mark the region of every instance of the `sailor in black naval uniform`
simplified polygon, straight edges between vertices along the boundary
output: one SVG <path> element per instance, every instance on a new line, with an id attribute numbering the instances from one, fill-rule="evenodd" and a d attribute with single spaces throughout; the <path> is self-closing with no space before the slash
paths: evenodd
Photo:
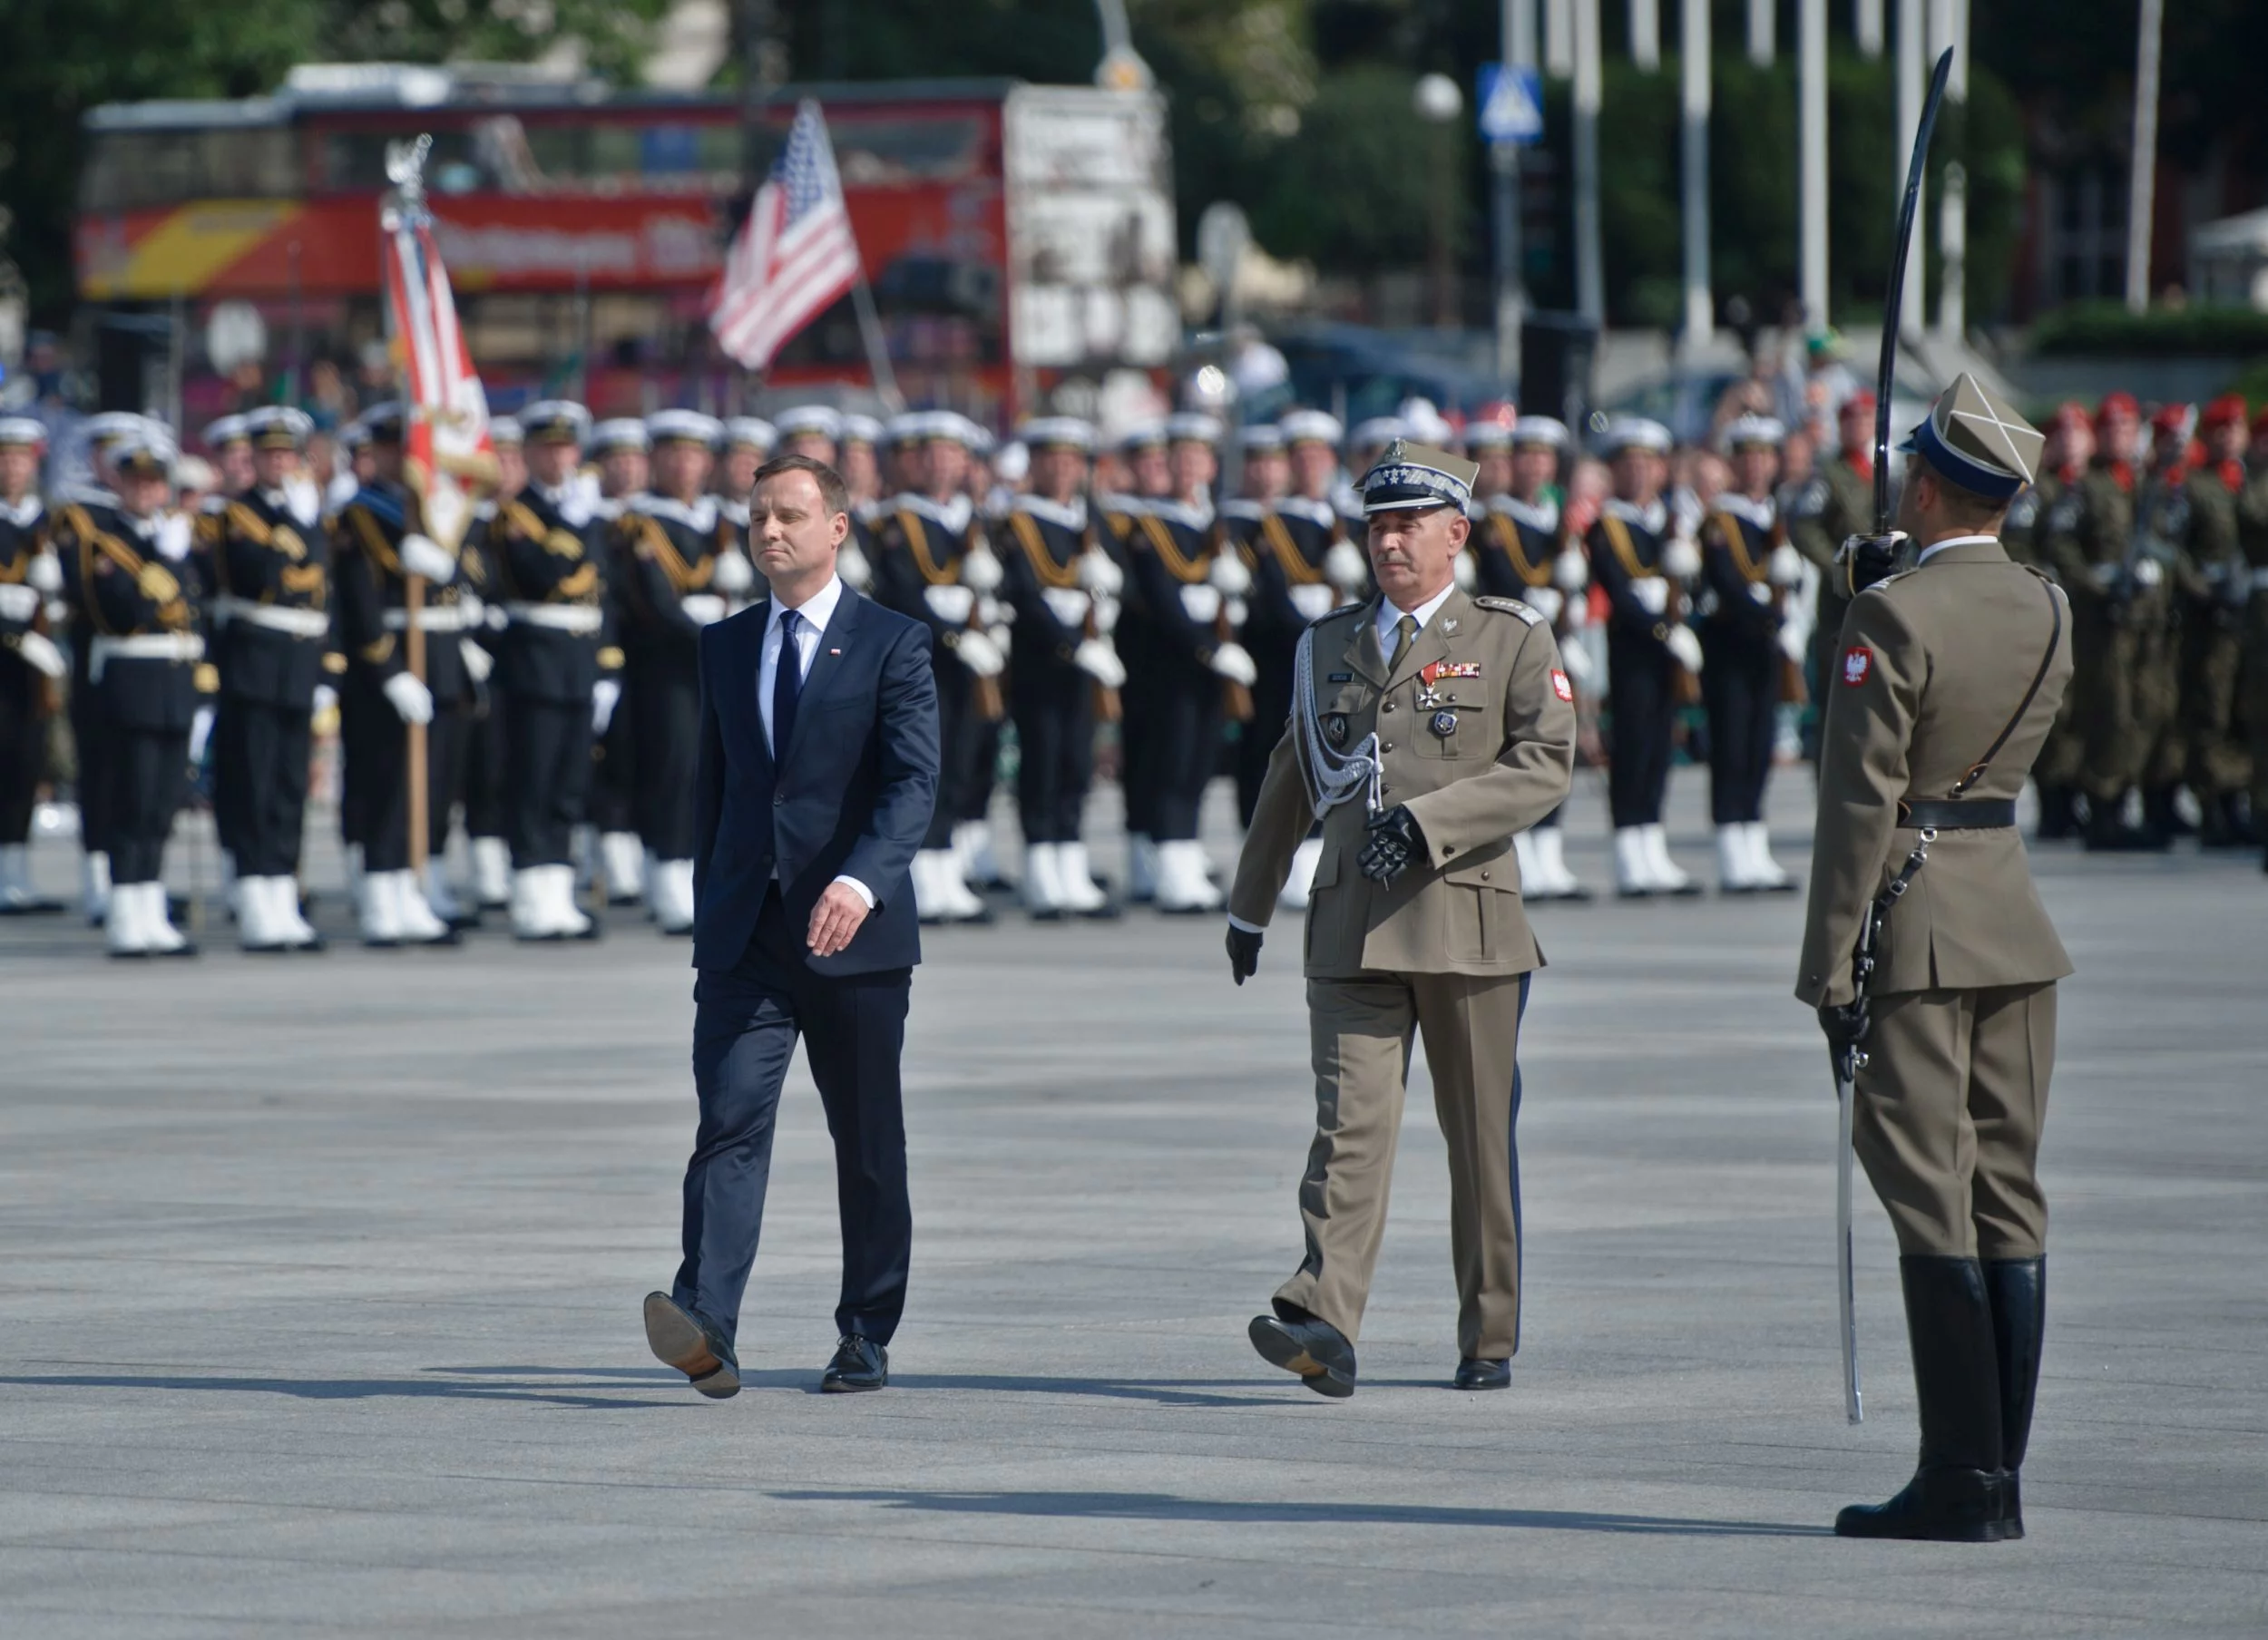
<path id="1" fill-rule="evenodd" d="M 1019 495 L 1000 527 L 1003 601 L 1012 612 L 1016 638 L 1009 660 L 1009 698 L 1019 745 L 1018 805 L 1025 842 L 1022 894 L 1034 919 L 1115 916 L 1118 910 L 1094 878 L 1082 833 L 1083 806 L 1090 787 L 1097 708 L 1115 715 L 1126 673 L 1111 641 L 1124 572 L 1096 544 L 1085 492 L 1095 434 L 1089 423 L 1071 417 L 1045 417 L 1027 423 L 1019 434 L 1031 454 L 1033 490 Z"/>
<path id="2" fill-rule="evenodd" d="M 82 851 L 82 909 L 93 927 L 104 926 L 111 884 L 109 737 L 89 673 L 93 646 L 84 611 L 70 606 L 72 669 L 67 708 L 76 766 L 76 796 Z M 83 428 L 88 472 L 83 479 L 61 485 L 53 511 L 58 518 L 70 503 L 93 509 L 116 509 L 111 454 L 127 439 L 143 436 L 151 424 L 132 411 L 103 411 L 88 418 Z"/>
<path id="3" fill-rule="evenodd" d="M 215 680 L 204 656 L 202 564 L 162 527 L 174 452 L 170 436 L 152 425 L 120 439 L 108 454 L 116 504 L 76 500 L 59 509 L 52 532 L 77 631 L 87 648 L 93 718 L 100 724 L 105 750 L 99 776 L 105 788 L 112 881 L 104 923 L 110 953 L 121 958 L 193 954 L 195 947 L 171 924 L 161 874 L 162 854 L 176 815 L 187 796 L 191 733 Z"/>
<path id="4" fill-rule="evenodd" d="M 460 646 L 468 611 L 459 582 L 478 556 L 463 558 L 423 532 L 420 504 L 402 479 L 402 414 L 398 405 L 384 404 L 363 413 L 370 475 L 332 522 L 332 541 L 337 638 L 348 663 L 341 693 L 342 747 L 357 796 L 365 861 L 356 889 L 361 938 L 371 947 L 454 944 L 457 932 L 435 910 L 409 862 L 408 724 L 425 726 L 429 876 L 437 874 L 462 767 L 464 718 L 472 689 Z M 423 635 L 425 674 L 422 681 L 407 666 L 407 581 L 412 574 L 425 581 L 418 627 Z"/>
<path id="5" fill-rule="evenodd" d="M 474 904 L 478 913 L 508 911 L 512 893 L 506 790 L 504 702 L 494 687 L 485 691 L 485 709 L 477 711 L 468 727 L 464 787 L 464 815 Z M 494 580 L 490 542 L 497 508 L 523 491 L 527 483 L 524 433 L 515 417 L 495 416 L 490 421 L 490 436 L 498 466 L 498 485 L 493 495 L 478 504 L 464 552 L 481 555 L 484 585 Z M 505 612 L 492 602 L 484 609 L 483 620 L 465 635 L 493 668 L 502 643 Z"/>
<path id="6" fill-rule="evenodd" d="M 610 562 L 624 581 L 618 605 L 623 662 L 622 711 L 630 713 L 634 763 L 633 807 L 649 873 L 649 899 L 659 931 L 671 936 L 693 933 L 693 777 L 699 703 L 699 631 L 730 613 L 730 600 L 746 595 L 755 584 L 755 573 L 740 546 L 741 535 L 708 486 L 722 427 L 712 416 L 677 408 L 649 416 L 653 488 L 629 500 L 615 524 L 615 546 Z"/>
<path id="7" fill-rule="evenodd" d="M 242 417 L 254 475 L 252 486 L 212 514 L 210 538 L 212 657 L 219 673 L 220 697 L 214 736 L 215 808 L 235 862 L 238 933 L 246 951 L 267 952 L 320 950 L 323 942 L 301 914 L 298 885 L 312 742 L 312 718 L 331 633 L 329 542 L 306 488 L 293 483 L 312 421 L 297 409 L 268 405 Z"/>
<path id="8" fill-rule="evenodd" d="M 46 517 L 36 486 L 46 439 L 44 425 L 27 416 L 0 416 L 0 916 L 60 911 L 60 904 L 35 893 L 30 877 L 28 844 L 39 784 L 45 770 L 47 734 L 69 664 L 51 636 L 48 603 L 62 588 L 60 569 L 46 542 Z"/>
<path id="9" fill-rule="evenodd" d="M 607 904 L 622 906 L 650 903 L 650 874 L 635 825 L 636 761 L 631 714 L 618 703 L 597 730 L 593 777 L 587 807 L 597 872 L 602 875 Z M 631 578 L 623 556 L 628 551 L 617 524 L 631 500 L 646 492 L 650 473 L 651 441 L 642 419 L 610 417 L 591 428 L 584 454 L 597 467 L 593 512 L 601 524 L 602 565 L 610 593 L 611 624 L 618 640 L 607 660 L 619 672 L 626 658 L 619 649 L 619 633 L 627 620 L 621 599 Z"/>
<path id="10" fill-rule="evenodd" d="M 1734 469 L 1734 484 L 1717 497 L 1701 529 L 1702 580 L 1696 610 L 1706 663 L 1701 680 L 1708 721 L 1713 821 L 1716 828 L 1719 884 L 1722 893 L 1794 892 L 1795 883 L 1771 856 L 1762 806 L 1773 761 L 1784 671 L 1803 663 L 1808 634 L 1794 618 L 1793 604 L 1803 578 L 1803 556 L 1790 542 L 1774 495 L 1785 430 L 1777 420 L 1751 414 L 1729 422 L 1720 439 Z"/>

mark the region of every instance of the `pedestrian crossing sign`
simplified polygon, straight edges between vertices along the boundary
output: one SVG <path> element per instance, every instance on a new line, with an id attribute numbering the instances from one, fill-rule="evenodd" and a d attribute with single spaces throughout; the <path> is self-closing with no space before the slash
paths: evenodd
<path id="1" fill-rule="evenodd" d="M 1492 144 L 1526 145 L 1540 142 L 1543 134 L 1542 90 L 1540 72 L 1533 67 L 1489 63 L 1481 66 L 1476 102 L 1479 134 Z"/>

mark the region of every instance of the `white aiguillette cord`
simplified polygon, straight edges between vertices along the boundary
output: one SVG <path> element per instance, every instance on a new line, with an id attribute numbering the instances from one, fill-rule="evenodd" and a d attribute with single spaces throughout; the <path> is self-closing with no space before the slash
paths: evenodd
<path id="1" fill-rule="evenodd" d="M 1315 633 L 1312 627 L 1302 633 L 1295 653 L 1295 707 L 1306 765 L 1316 791 L 1312 812 L 1319 819 L 1363 790 L 1368 812 L 1375 814 L 1381 809 L 1381 766 L 1378 737 L 1374 729 L 1349 753 L 1343 754 L 1329 746 L 1322 731 L 1313 679 L 1313 647 Z"/>

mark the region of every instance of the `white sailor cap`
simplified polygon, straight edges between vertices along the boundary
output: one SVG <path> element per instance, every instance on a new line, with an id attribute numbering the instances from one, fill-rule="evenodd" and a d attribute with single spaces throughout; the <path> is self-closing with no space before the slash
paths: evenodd
<path id="1" fill-rule="evenodd" d="M 367 406 L 356 419 L 355 425 L 360 428 L 364 442 L 398 444 L 402 439 L 404 428 L 404 410 L 400 402 L 388 400 Z"/>
<path id="2" fill-rule="evenodd" d="M 200 440 L 207 447 L 217 451 L 228 444 L 246 441 L 250 435 L 248 415 L 231 413 L 220 417 L 206 425 L 200 434 Z"/>
<path id="3" fill-rule="evenodd" d="M 160 425 L 145 421 L 142 426 L 118 438 L 109 448 L 109 457 L 114 471 L 122 475 L 161 477 L 171 479 L 177 453 L 171 436 Z"/>
<path id="4" fill-rule="evenodd" d="M 1462 444 L 1467 454 L 1483 451 L 1501 451 L 1510 448 L 1516 440 L 1513 422 L 1492 417 L 1469 422 L 1463 430 Z"/>
<path id="5" fill-rule="evenodd" d="M 884 423 L 873 416 L 857 413 L 845 413 L 841 418 L 838 444 L 860 444 L 871 447 L 880 444 L 885 435 Z"/>
<path id="6" fill-rule="evenodd" d="M 927 437 L 930 419 L 927 412 L 902 412 L 889 418 L 885 427 L 885 439 L 891 446 L 903 446 L 920 443 Z"/>
<path id="7" fill-rule="evenodd" d="M 779 431 L 772 422 L 752 415 L 728 417 L 723 424 L 723 441 L 727 447 L 749 449 L 767 456 L 778 441 Z"/>
<path id="8" fill-rule="evenodd" d="M 1449 506 L 1465 510 L 1471 501 L 1471 486 L 1478 473 L 1478 465 L 1441 448 L 1399 439 L 1391 444 L 1364 477 L 1360 483 L 1364 515 L 1388 511 Z"/>
<path id="9" fill-rule="evenodd" d="M 1970 372 L 1962 371 L 1937 400 L 1929 415 L 1897 448 L 1923 457 L 1931 469 L 1954 484 L 1992 501 L 2009 501 L 2034 480 L 2046 438 L 2016 410 L 1989 393 Z"/>
<path id="10" fill-rule="evenodd" d="M 955 415 L 953 419 L 961 424 L 961 438 L 966 448 L 976 456 L 988 459 L 994 454 L 998 441 L 991 428 L 970 418 Z"/>
<path id="11" fill-rule="evenodd" d="M 493 416 L 489 425 L 491 444 L 497 446 L 520 446 L 525 443 L 525 433 L 519 420 L 513 416 Z"/>
<path id="12" fill-rule="evenodd" d="M 1224 431 L 1220 420 L 1209 415 L 1198 412 L 1180 412 L 1168 416 L 1164 425 L 1165 436 L 1170 443 L 1192 442 L 1216 446 L 1221 442 Z"/>
<path id="13" fill-rule="evenodd" d="M 99 412 L 84 423 L 86 438 L 92 446 L 103 448 L 140 434 L 147 425 L 147 418 L 136 413 L 122 411 Z"/>
<path id="14" fill-rule="evenodd" d="M 1630 448 L 1642 449 L 1667 455 L 1674 446 L 1674 439 L 1668 429 L 1658 421 L 1637 415 L 1618 415 L 1610 419 L 1597 441 L 1600 453 L 1610 456 Z"/>
<path id="15" fill-rule="evenodd" d="M 777 436 L 781 439 L 800 435 L 816 435 L 834 442 L 841 436 L 843 418 L 839 412 L 827 405 L 807 404 L 788 407 L 770 418 Z"/>
<path id="16" fill-rule="evenodd" d="M 1240 429 L 1238 437 L 1243 454 L 1247 457 L 1255 454 L 1281 453 L 1286 447 L 1286 440 L 1281 427 L 1276 424 L 1260 423 L 1245 425 Z"/>
<path id="17" fill-rule="evenodd" d="M 1543 415 L 1521 415 L 1512 428 L 1513 447 L 1548 447 L 1555 450 L 1565 449 L 1571 440 L 1566 425 L 1557 418 Z"/>
<path id="18" fill-rule="evenodd" d="M 1151 420 L 1131 424 L 1121 430 L 1115 442 L 1115 448 L 1121 453 L 1166 444 L 1168 441 L 1167 424 L 1160 420 Z"/>
<path id="19" fill-rule="evenodd" d="M 1413 396 L 1404 400 L 1396 413 L 1404 428 L 1404 435 L 1437 447 L 1445 447 L 1454 440 L 1455 430 L 1431 399 L 1422 396 Z"/>
<path id="20" fill-rule="evenodd" d="M 1777 450 L 1785 441 L 1785 427 L 1777 418 L 1754 414 L 1744 414 L 1728 422 L 1719 434 L 1720 449 L 1727 454 L 1745 448 L 1767 448 Z"/>
<path id="21" fill-rule="evenodd" d="M 654 444 L 675 443 L 692 444 L 713 449 L 723 437 L 723 427 L 717 418 L 691 409 L 670 408 L 655 412 L 646 418 L 647 431 Z"/>
<path id="22" fill-rule="evenodd" d="M 312 418 L 298 408 L 284 405 L 269 405 L 257 408 L 243 415 L 244 435 L 261 449 L 301 449 L 315 429 Z M 207 431 L 207 443 L 211 444 L 210 427 Z"/>
<path id="23" fill-rule="evenodd" d="M 44 424 L 35 418 L 25 415 L 0 415 L 0 448 L 44 448 L 47 442 L 47 430 Z"/>
<path id="24" fill-rule="evenodd" d="M 359 449 L 370 442 L 368 430 L 357 417 L 340 425 L 333 435 L 339 449 L 350 452 Z"/>
<path id="25" fill-rule="evenodd" d="M 1014 483 L 1022 482 L 1029 474 L 1031 453 L 1029 447 L 1020 440 L 1012 440 L 999 445 L 992 459 L 992 470 L 996 478 L 1004 483 Z"/>
<path id="26" fill-rule="evenodd" d="M 1344 439 L 1344 428 L 1337 418 L 1324 411 L 1302 408 L 1286 412 L 1278 418 L 1276 425 L 1287 445 L 1311 442 L 1324 444 L 1336 449 Z"/>
<path id="27" fill-rule="evenodd" d="M 1017 436 L 1033 453 L 1047 449 L 1071 449 L 1082 454 L 1091 453 L 1095 444 L 1095 431 L 1091 424 L 1080 418 L 1063 415 L 1034 418 L 1023 424 Z"/>
<path id="28" fill-rule="evenodd" d="M 546 399 L 526 405 L 517 417 L 524 442 L 582 444 L 590 434 L 593 419 L 587 408 L 579 403 L 563 399 Z"/>
<path id="29" fill-rule="evenodd" d="M 1348 446 L 1357 449 L 1382 448 L 1409 435 L 1409 430 L 1398 416 L 1378 416 L 1369 418 L 1356 425 L 1348 436 Z"/>
<path id="30" fill-rule="evenodd" d="M 599 421 L 591 429 L 588 441 L 588 448 L 591 454 L 602 455 L 609 453 L 624 450 L 649 451 L 651 446 L 651 437 L 645 423 L 636 417 L 617 417 Z"/>

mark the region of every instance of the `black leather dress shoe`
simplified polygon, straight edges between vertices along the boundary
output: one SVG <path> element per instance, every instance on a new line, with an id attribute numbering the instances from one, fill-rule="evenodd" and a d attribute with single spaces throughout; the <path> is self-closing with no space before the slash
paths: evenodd
<path id="1" fill-rule="evenodd" d="M 1461 1391 L 1501 1390 L 1510 1387 L 1510 1377 L 1509 1359 L 1462 1358 L 1460 1362 L 1453 1379 L 1453 1388 Z"/>
<path id="2" fill-rule="evenodd" d="M 1838 1512 L 1833 1529 L 1841 1537 L 1980 1543 L 2001 1541 L 2021 1536 L 2020 1524 L 2013 1534 L 2007 1528 L 2011 1487 L 2006 1472 L 1950 1468 L 1921 1469 L 1898 1494 L 1882 1505 L 1850 1505 Z"/>
<path id="3" fill-rule="evenodd" d="M 1248 1325 L 1248 1335 L 1257 1353 L 1272 1364 L 1299 1375 L 1307 1388 L 1326 1398 L 1345 1399 L 1354 1393 L 1357 1368 L 1354 1346 L 1337 1329 L 1305 1313 L 1256 1315 Z"/>
<path id="4" fill-rule="evenodd" d="M 735 1395 L 740 1387 L 737 1359 L 731 1346 L 707 1319 L 678 1303 L 667 1293 L 650 1292 L 644 1302 L 644 1322 L 650 1346 L 658 1359 L 687 1374 L 694 1389 L 706 1397 L 722 1400 Z"/>
<path id="5" fill-rule="evenodd" d="M 839 1339 L 838 1346 L 823 1376 L 820 1389 L 826 1393 L 870 1392 L 886 1387 L 888 1381 L 887 1348 L 859 1334 L 846 1334 Z"/>

